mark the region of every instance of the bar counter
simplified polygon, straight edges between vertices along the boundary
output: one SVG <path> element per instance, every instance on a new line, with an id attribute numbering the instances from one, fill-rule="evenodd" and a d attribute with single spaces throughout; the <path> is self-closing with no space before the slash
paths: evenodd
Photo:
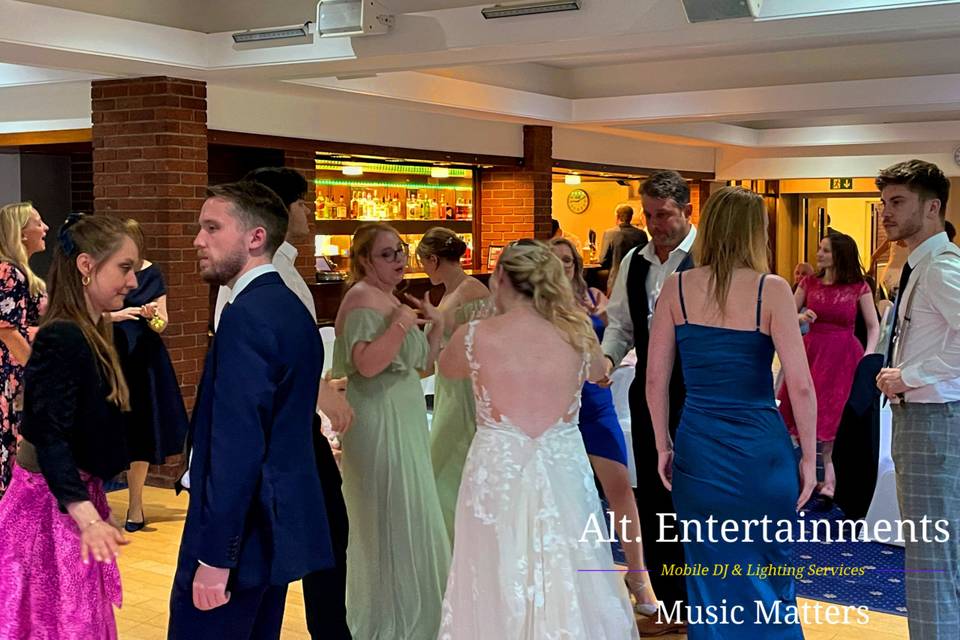
<path id="1" fill-rule="evenodd" d="M 308 283 L 315 302 L 318 326 L 333 326 L 340 303 L 348 287 L 347 280 L 328 280 Z M 432 303 L 438 304 L 444 293 L 443 285 L 432 285 L 427 275 L 421 271 L 404 275 L 404 284 L 400 290 L 421 299 L 429 291 Z M 585 270 L 585 277 L 589 285 L 605 290 L 606 270 L 601 271 L 598 265 L 586 265 Z M 475 277 L 487 286 L 491 272 L 487 270 L 464 270 L 466 274 Z"/>

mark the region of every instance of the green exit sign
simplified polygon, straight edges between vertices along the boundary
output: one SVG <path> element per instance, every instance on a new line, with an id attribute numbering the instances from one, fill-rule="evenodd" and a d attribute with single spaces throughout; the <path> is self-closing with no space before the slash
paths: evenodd
<path id="1" fill-rule="evenodd" d="M 830 190 L 853 190 L 853 178 L 830 178 Z"/>

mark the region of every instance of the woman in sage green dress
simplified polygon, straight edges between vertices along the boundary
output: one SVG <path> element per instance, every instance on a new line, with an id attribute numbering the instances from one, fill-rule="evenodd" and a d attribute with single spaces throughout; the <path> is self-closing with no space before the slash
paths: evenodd
<path id="1" fill-rule="evenodd" d="M 473 395 L 469 380 L 453 380 L 445 377 L 437 370 L 434 398 L 434 410 L 430 434 L 430 450 L 442 512 L 452 547 L 457 497 L 467 453 L 476 429 L 476 421 Z M 444 318 L 444 345 L 456 328 L 468 321 L 488 316 L 490 291 L 481 282 L 465 273 L 460 262 L 468 246 L 455 232 L 442 227 L 433 227 L 423 236 L 417 248 L 417 258 L 433 285 L 444 284 L 445 293 L 438 307 Z"/>
<path id="2" fill-rule="evenodd" d="M 352 286 L 344 297 L 337 316 L 333 369 L 335 377 L 348 377 L 347 398 L 355 412 L 355 422 L 342 439 L 343 492 L 350 524 L 347 557 L 347 615 L 351 633 L 356 640 L 433 640 L 438 632 L 442 599 L 450 558 L 450 549 L 430 461 L 426 410 L 419 373 L 437 358 L 444 319 L 435 306 L 410 298 L 424 318 L 396 297 L 393 290 L 402 282 L 408 250 L 394 229 L 383 223 L 362 224 L 354 236 L 350 252 Z M 419 326 L 429 320 L 433 327 L 426 336 Z"/>

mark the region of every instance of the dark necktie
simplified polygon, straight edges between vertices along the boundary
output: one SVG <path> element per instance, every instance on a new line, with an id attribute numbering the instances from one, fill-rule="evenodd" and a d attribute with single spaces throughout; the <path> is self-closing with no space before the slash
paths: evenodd
<path id="1" fill-rule="evenodd" d="M 898 329 L 899 311 L 913 267 L 907 261 L 902 268 L 896 302 L 893 309 L 893 323 L 891 329 L 891 337 L 885 366 L 889 368 L 892 364 L 893 353 Z"/>

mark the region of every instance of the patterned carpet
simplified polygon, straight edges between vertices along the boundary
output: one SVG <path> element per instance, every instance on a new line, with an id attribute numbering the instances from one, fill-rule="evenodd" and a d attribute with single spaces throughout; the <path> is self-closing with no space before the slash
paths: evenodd
<path id="1" fill-rule="evenodd" d="M 829 567 L 846 565 L 866 569 L 864 576 L 837 577 L 815 576 L 797 580 L 797 592 L 799 596 L 827 602 L 858 606 L 866 606 L 871 610 L 905 616 L 907 612 L 905 600 L 904 573 L 904 550 L 900 547 L 877 543 L 849 542 L 821 543 L 796 543 L 794 550 L 795 564 L 802 566 L 812 564 Z M 832 511 L 821 516 L 835 522 L 843 518 L 843 512 L 835 506 Z"/>

